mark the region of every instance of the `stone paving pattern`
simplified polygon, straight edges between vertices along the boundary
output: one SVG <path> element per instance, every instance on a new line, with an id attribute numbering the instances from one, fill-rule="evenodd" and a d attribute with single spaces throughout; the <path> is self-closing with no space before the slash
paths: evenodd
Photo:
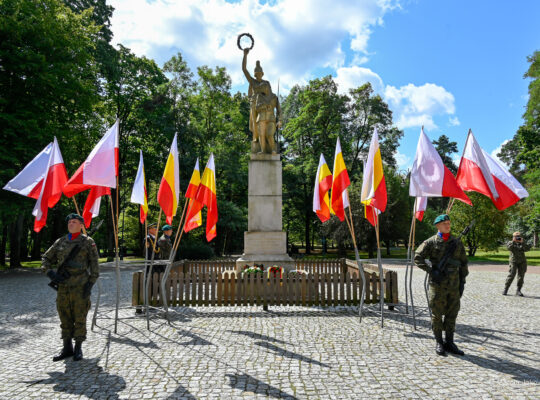
<path id="1" fill-rule="evenodd" d="M 415 269 L 414 283 L 417 312 L 424 311 L 417 319 L 417 330 L 413 330 L 412 317 L 402 309 L 385 313 L 385 327 L 381 329 L 378 315 L 372 314 L 359 323 L 357 307 L 322 308 L 272 307 L 268 313 L 257 307 L 172 308 L 170 325 L 154 312 L 151 321 L 151 330 L 147 331 L 145 316 L 136 316 L 130 305 L 132 267 L 122 268 L 122 306 L 117 335 L 114 329 L 115 271 L 103 266 L 101 278 L 104 292 L 97 326 L 83 346 L 84 360 L 75 363 L 70 359 L 55 363 L 50 360 L 61 348 L 59 321 L 55 307 L 55 293 L 46 285 L 47 277 L 35 272 L 6 272 L 0 274 L 0 399 L 253 399 L 272 398 L 295 399 L 447 399 L 540 399 L 540 274 L 527 274 L 523 291 L 527 297 L 501 296 L 506 272 L 471 271 L 457 324 L 456 342 L 467 354 L 463 357 L 436 357 L 422 286 L 424 274 Z M 398 267 L 401 302 L 405 299 L 403 286 L 404 270 Z M 94 305 L 97 290 L 93 290 L 92 299 Z"/>

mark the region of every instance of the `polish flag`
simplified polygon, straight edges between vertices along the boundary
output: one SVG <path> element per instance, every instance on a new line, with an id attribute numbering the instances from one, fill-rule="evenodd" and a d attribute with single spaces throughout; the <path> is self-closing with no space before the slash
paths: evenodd
<path id="1" fill-rule="evenodd" d="M 471 130 L 469 130 L 467 140 L 457 175 L 457 182 L 465 191 L 475 191 L 485 195 L 492 200 L 497 209 L 503 210 L 516 203 L 522 198 L 527 197 L 528 193 L 523 187 L 506 169 L 502 164 L 492 157 L 481 148 L 475 138 Z"/>
<path id="2" fill-rule="evenodd" d="M 119 120 L 116 120 L 113 126 L 109 129 L 89 155 L 86 160 L 69 180 L 63 190 L 64 193 L 68 198 L 82 191 L 90 189 L 95 186 L 101 186 L 111 188 L 116 188 L 116 178 L 118 175 L 119 153 Z"/>
<path id="3" fill-rule="evenodd" d="M 32 213 L 35 217 L 34 227 L 34 231 L 38 232 L 45 226 L 48 212 L 48 208 L 54 207 L 61 197 L 63 187 L 67 180 L 67 173 L 56 138 L 40 153 L 14 178 L 5 185 L 4 189 L 8 190 L 33 198 L 38 198 Z"/>
<path id="4" fill-rule="evenodd" d="M 416 219 L 420 221 L 422 221 L 426 207 L 427 207 L 427 197 L 417 197 L 415 203 L 415 205 L 414 210 Z"/>
<path id="5" fill-rule="evenodd" d="M 416 153 L 411 173 L 409 195 L 415 197 L 452 197 L 472 206 L 472 203 L 461 187 L 457 183 L 455 178 L 448 168 L 444 165 L 440 156 L 427 136 L 424 132 L 422 127 Z"/>
<path id="6" fill-rule="evenodd" d="M 107 195 L 111 196 L 111 192 L 109 187 L 99 186 L 93 186 L 90 191 L 84 206 L 83 212 L 83 216 L 85 223 L 86 228 L 90 227 L 92 219 L 99 215 L 99 211 L 101 199 L 101 196 Z"/>

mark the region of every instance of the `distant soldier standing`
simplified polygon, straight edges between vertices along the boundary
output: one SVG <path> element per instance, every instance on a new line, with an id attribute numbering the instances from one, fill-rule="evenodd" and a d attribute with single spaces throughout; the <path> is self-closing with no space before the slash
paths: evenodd
<path id="1" fill-rule="evenodd" d="M 432 326 L 436 342 L 436 354 L 441 355 L 446 355 L 446 351 L 459 355 L 465 355 L 454 343 L 454 336 L 456 319 L 460 308 L 460 278 L 463 284 L 468 273 L 468 261 L 464 247 L 461 241 L 450 234 L 451 225 L 449 215 L 443 214 L 435 219 L 434 224 L 438 230 L 437 234 L 429 238 L 420 245 L 416 251 L 414 261 L 417 266 L 430 274 L 429 303 L 432 313 Z M 441 274 L 438 267 L 452 241 L 456 241 L 454 251 L 450 254 L 445 267 L 447 274 Z M 446 341 L 443 341 L 442 335 L 443 329 L 446 333 Z M 426 263 L 426 258 L 431 261 L 432 267 Z"/>
<path id="2" fill-rule="evenodd" d="M 99 277 L 98 252 L 93 239 L 81 233 L 85 221 L 80 215 L 72 213 L 66 217 L 69 233 L 56 241 L 44 254 L 42 260 L 42 269 L 52 281 L 50 286 L 54 286 L 58 289 L 56 304 L 61 323 L 61 336 L 63 340 L 63 348 L 58 356 L 53 357 L 53 361 L 58 361 L 73 355 L 73 360 L 77 361 L 83 359 L 82 348 L 82 343 L 86 338 L 86 318 L 91 305 L 90 300 L 91 289 Z M 73 349 L 72 339 L 76 341 Z M 52 268 L 57 266 L 56 273 Z"/>
<path id="3" fill-rule="evenodd" d="M 160 250 L 160 256 L 161 260 L 168 260 L 170 256 L 172 249 L 172 240 L 171 238 L 173 230 L 171 225 L 165 224 L 162 229 L 163 234 L 158 241 L 158 246 Z"/>
<path id="4" fill-rule="evenodd" d="M 530 246 L 523 242 L 520 232 L 513 232 L 513 239 L 507 243 L 507 247 L 510 252 L 509 259 L 509 273 L 505 283 L 505 287 L 502 295 L 507 295 L 510 286 L 516 274 L 518 274 L 516 296 L 523 296 L 521 291 L 524 281 L 524 277 L 527 270 L 527 262 L 525 252 L 530 250 Z"/>
<path id="5" fill-rule="evenodd" d="M 151 258 L 155 248 L 155 253 L 154 260 L 159 258 L 160 249 L 157 245 L 156 241 L 157 229 L 157 223 L 151 223 L 148 227 L 148 231 L 147 235 L 143 244 L 146 244 L 146 257 L 150 262 Z"/>

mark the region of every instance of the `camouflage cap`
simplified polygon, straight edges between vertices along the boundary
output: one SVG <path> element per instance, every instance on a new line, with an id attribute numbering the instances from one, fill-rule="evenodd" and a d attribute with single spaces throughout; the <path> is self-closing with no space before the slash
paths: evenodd
<path id="1" fill-rule="evenodd" d="M 450 221 L 450 219 L 448 215 L 446 214 L 442 214 L 438 216 L 435 219 L 433 224 L 436 225 L 439 223 L 446 221 Z"/>
<path id="2" fill-rule="evenodd" d="M 148 229 L 155 228 L 157 227 L 157 223 L 153 222 L 155 223 L 152 223 L 148 225 Z"/>
<path id="3" fill-rule="evenodd" d="M 72 219 L 76 219 L 83 223 L 84 223 L 84 218 L 80 215 L 75 213 L 71 213 L 66 216 L 66 222 L 67 222 Z"/>
<path id="4" fill-rule="evenodd" d="M 162 227 L 162 231 L 171 230 L 173 229 L 171 225 L 166 224 Z"/>

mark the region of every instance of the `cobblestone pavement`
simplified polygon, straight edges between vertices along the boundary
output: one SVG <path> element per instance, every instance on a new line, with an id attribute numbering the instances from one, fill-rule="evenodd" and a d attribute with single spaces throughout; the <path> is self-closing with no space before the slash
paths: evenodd
<path id="1" fill-rule="evenodd" d="M 146 320 L 130 309 L 132 267 L 122 270 L 121 308 L 118 334 L 114 334 L 115 276 L 114 270 L 104 267 L 102 271 L 103 295 L 98 324 L 83 346 L 85 359 L 77 363 L 70 360 L 53 363 L 50 358 L 61 348 L 59 323 L 54 304 L 55 294 L 46 284 L 47 277 L 33 272 L 0 273 L 0 399 L 242 399 L 265 398 L 306 399 L 344 399 L 459 398 L 540 399 L 540 274 L 526 275 L 523 298 L 501 295 L 505 276 L 503 272 L 473 271 L 469 277 L 458 321 L 456 342 L 467 354 L 463 357 L 436 357 L 422 288 L 423 274 L 415 273 L 414 281 L 416 312 L 424 311 L 417 319 L 418 330 L 413 329 L 411 316 L 398 311 L 386 313 L 385 327 L 381 330 L 378 317 L 373 314 L 359 322 L 357 309 L 352 307 L 321 308 L 273 307 L 267 313 L 256 307 L 208 308 L 174 308 L 169 324 L 154 314 L 149 332 L 146 328 Z M 398 269 L 402 287 L 404 270 Z M 400 300 L 404 301 L 404 289 L 400 287 Z"/>

